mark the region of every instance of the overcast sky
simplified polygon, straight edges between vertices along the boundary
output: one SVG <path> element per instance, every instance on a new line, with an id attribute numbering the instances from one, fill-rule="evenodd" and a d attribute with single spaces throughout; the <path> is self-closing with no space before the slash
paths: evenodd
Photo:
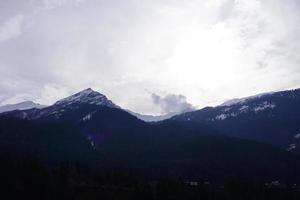
<path id="1" fill-rule="evenodd" d="M 83 89 L 90 87 L 104 94 L 121 106 L 140 113 L 155 114 L 177 111 L 182 108 L 215 105 L 227 99 L 252 95 L 263 92 L 274 91 L 300 87 L 300 0 L 294 0 L 94 0 L 0 0 L 0 104 L 13 103 L 24 100 L 32 100 L 44 104 L 51 104 L 61 98 Z M 175 106 L 173 111 L 168 102 Z"/>

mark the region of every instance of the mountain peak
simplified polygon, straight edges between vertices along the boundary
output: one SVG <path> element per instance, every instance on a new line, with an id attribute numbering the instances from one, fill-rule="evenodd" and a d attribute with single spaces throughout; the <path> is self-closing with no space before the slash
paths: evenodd
<path id="1" fill-rule="evenodd" d="M 90 88 L 86 88 L 88 89 L 85 89 L 71 96 L 76 96 L 74 95 L 81 96 L 86 96 L 90 95 L 93 96 L 91 95 L 98 96 L 106 96 Z"/>
<path id="2" fill-rule="evenodd" d="M 95 91 L 91 88 L 86 88 L 88 89 L 85 89 L 78 93 L 87 92 L 97 92 Z"/>
<path id="3" fill-rule="evenodd" d="M 7 112 L 15 110 L 25 110 L 35 108 L 40 109 L 46 107 L 46 106 L 35 103 L 32 101 L 26 101 L 22 102 L 14 104 L 9 104 L 2 106 L 0 106 L 0 113 Z"/>
<path id="4" fill-rule="evenodd" d="M 70 105 L 76 103 L 85 103 L 95 105 L 99 105 L 111 107 L 116 108 L 120 108 L 116 105 L 104 95 L 90 88 L 88 88 L 86 89 L 81 91 L 68 97 L 58 101 L 53 105 L 61 105 L 65 106 Z"/>

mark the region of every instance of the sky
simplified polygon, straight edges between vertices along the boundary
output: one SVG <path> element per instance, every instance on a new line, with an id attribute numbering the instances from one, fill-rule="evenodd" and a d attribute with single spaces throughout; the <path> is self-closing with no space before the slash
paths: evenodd
<path id="1" fill-rule="evenodd" d="M 155 115 L 218 104 L 229 99 L 254 95 L 259 93 L 296 88 L 300 87 L 300 0 L 122 0 L 1 0 L 0 8 L 0 105 L 28 100 L 32 100 L 39 103 L 49 105 L 62 98 L 87 88 L 92 88 L 102 93 L 122 107 L 136 112 Z"/>

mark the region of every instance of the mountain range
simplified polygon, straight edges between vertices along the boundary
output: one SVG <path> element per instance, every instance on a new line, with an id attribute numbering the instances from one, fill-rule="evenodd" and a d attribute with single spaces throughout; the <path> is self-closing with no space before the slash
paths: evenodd
<path id="1" fill-rule="evenodd" d="M 300 119 L 299 115 L 300 111 L 300 89 L 285 91 L 263 94 L 241 99 L 236 99 L 216 107 L 207 107 L 203 109 L 178 115 L 172 118 L 172 120 L 198 123 L 202 123 L 215 128 L 227 136 L 238 137 L 244 139 L 254 140 L 260 142 L 268 143 L 287 150 L 299 152 Z"/>
<path id="2" fill-rule="evenodd" d="M 55 103 L 56 105 L 63 104 L 67 105 L 77 101 L 81 101 L 83 103 L 88 100 L 94 97 L 93 96 L 89 96 L 87 95 L 92 95 L 94 94 L 90 94 L 94 92 L 95 97 L 93 100 L 96 102 L 88 102 L 91 104 L 99 105 L 103 103 L 103 105 L 111 107 L 115 107 L 119 108 L 121 107 L 117 106 L 109 100 L 103 95 L 95 92 L 90 88 L 89 88 L 69 97 L 61 100 Z M 11 104 L 0 106 L 0 113 L 1 113 L 18 110 L 26 110 L 35 108 L 38 109 L 44 108 L 48 107 L 48 106 L 35 103 L 31 101 L 26 101 L 15 104 Z M 128 110 L 126 110 L 126 111 L 140 119 L 147 122 L 155 122 L 160 121 L 171 118 L 172 117 L 181 113 L 176 112 L 172 112 L 167 114 L 161 115 L 149 115 L 141 114 Z"/>
<path id="3" fill-rule="evenodd" d="M 114 103 L 105 96 L 89 88 L 80 92 L 58 101 L 51 106 L 9 111 L 0 114 L 0 147 L 2 154 L 6 152 L 21 157 L 33 157 L 54 165 L 64 160 L 79 161 L 90 165 L 97 169 L 117 171 L 123 170 L 151 178 L 169 176 L 192 178 L 223 179 L 227 177 L 243 177 L 267 180 L 286 180 L 300 181 L 300 161 L 297 151 L 300 127 L 298 114 L 300 110 L 300 90 L 293 90 L 261 95 L 234 101 L 215 107 L 209 107 L 196 111 L 184 113 L 162 121 L 148 123 L 138 118 Z"/>

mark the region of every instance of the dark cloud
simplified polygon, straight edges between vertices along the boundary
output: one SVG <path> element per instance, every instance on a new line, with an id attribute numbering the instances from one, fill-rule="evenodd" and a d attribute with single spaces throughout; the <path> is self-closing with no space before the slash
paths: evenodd
<path id="1" fill-rule="evenodd" d="M 152 94 L 151 96 L 153 103 L 161 108 L 162 113 L 174 113 L 190 111 L 194 109 L 193 105 L 187 102 L 187 98 L 185 96 L 181 95 L 169 94 L 163 97 L 156 94 Z"/>

